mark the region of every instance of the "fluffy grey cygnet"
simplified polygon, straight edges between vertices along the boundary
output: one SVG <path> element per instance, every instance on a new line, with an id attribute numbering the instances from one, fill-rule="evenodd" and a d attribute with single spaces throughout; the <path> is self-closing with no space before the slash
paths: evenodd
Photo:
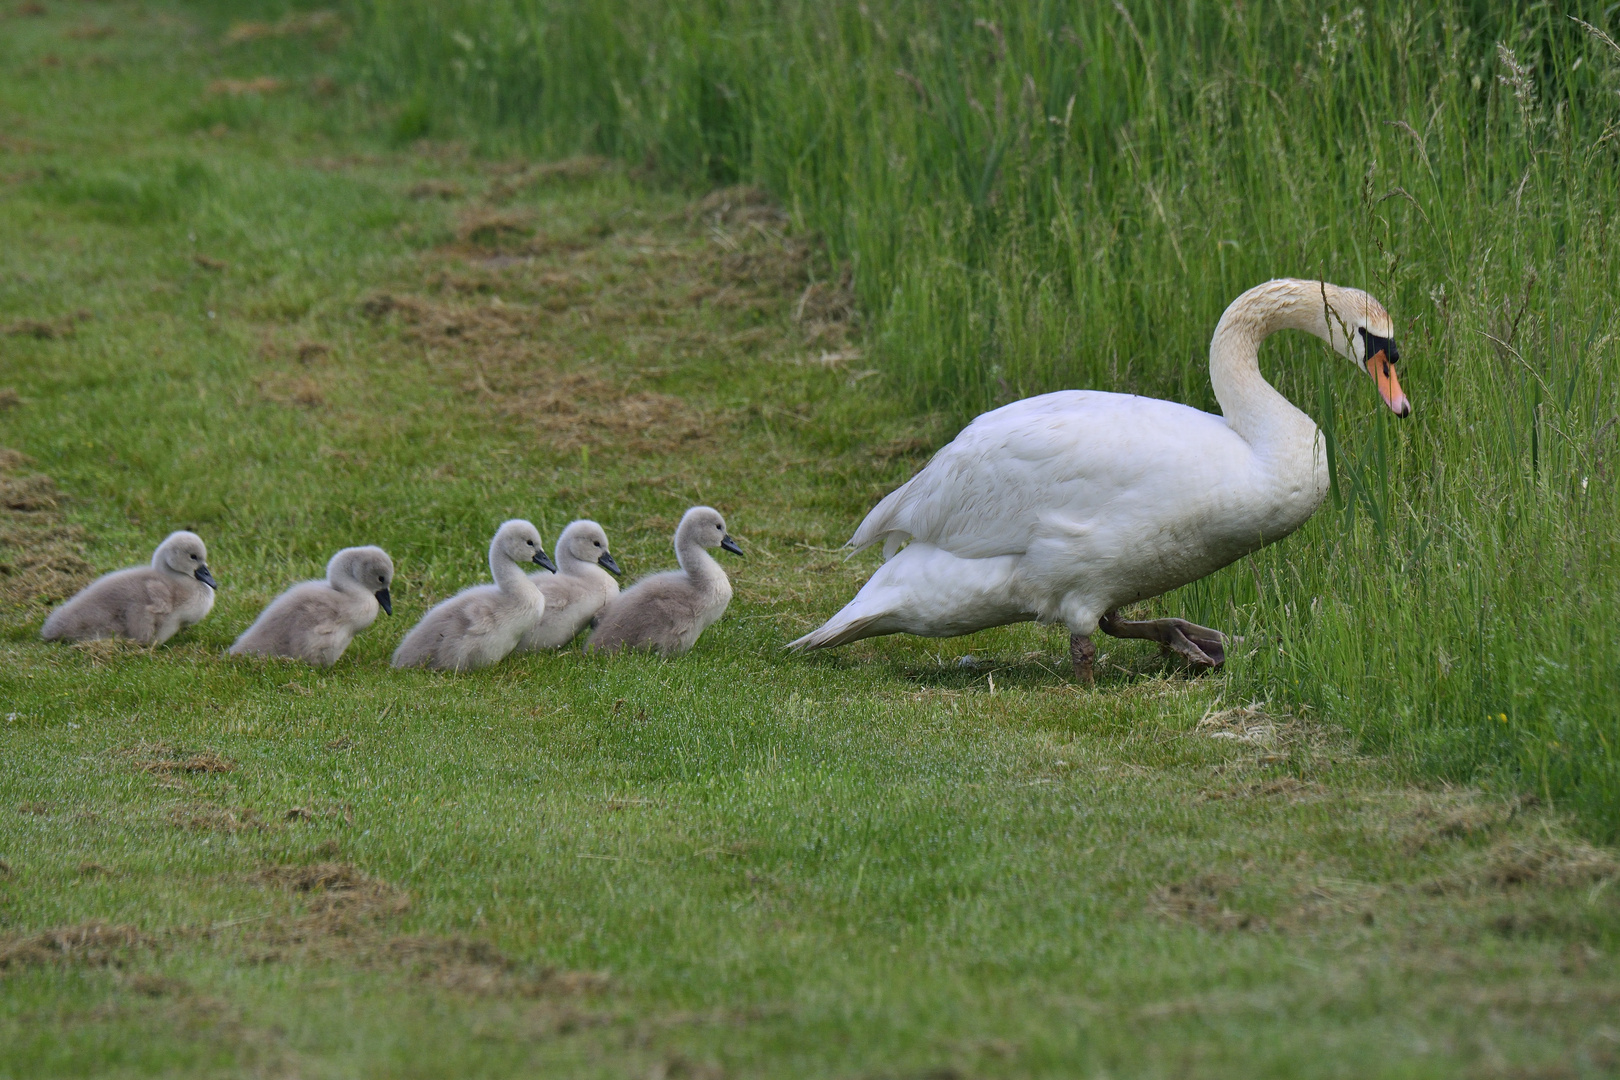
<path id="1" fill-rule="evenodd" d="M 579 520 L 568 525 L 559 536 L 556 549 L 557 573 L 532 573 L 528 575 L 546 597 L 542 619 L 521 638 L 516 651 L 534 651 L 558 648 L 573 640 L 620 591 L 616 577 L 623 573 L 610 552 L 605 531 L 595 521 Z"/>
<path id="2" fill-rule="evenodd" d="M 43 639 L 81 641 L 120 637 L 151 645 L 161 644 L 183 628 L 201 621 L 212 609 L 217 585 L 208 569 L 205 544 L 196 534 L 184 530 L 172 533 L 155 550 L 150 566 L 130 568 L 104 575 L 52 612 L 42 627 Z"/>
<path id="3" fill-rule="evenodd" d="M 390 556 L 375 545 L 342 549 L 328 562 L 326 579 L 296 583 L 273 601 L 232 646 L 230 653 L 291 658 L 326 668 L 335 664 L 355 636 L 374 622 L 380 609 L 391 615 L 390 587 L 395 571 Z"/>
<path id="4" fill-rule="evenodd" d="M 674 547 L 681 570 L 656 574 L 641 580 L 610 602 L 600 616 L 586 649 L 613 652 L 625 647 L 654 650 L 667 658 L 690 651 L 703 631 L 722 616 L 733 594 L 726 573 L 706 549 L 717 547 L 741 556 L 741 549 L 727 532 L 723 517 L 714 509 L 701 506 L 687 510 L 675 532 Z"/>
<path id="5" fill-rule="evenodd" d="M 500 527 L 490 545 L 489 564 L 495 584 L 470 587 L 434 607 L 407 635 L 394 654 L 392 664 L 397 668 L 424 666 L 435 669 L 465 671 L 493 664 L 511 652 L 521 637 L 539 621 L 545 609 L 545 596 L 517 564 L 537 564 L 554 573 L 556 568 L 543 549 L 540 534 L 533 524 L 524 520 L 509 520 Z"/>

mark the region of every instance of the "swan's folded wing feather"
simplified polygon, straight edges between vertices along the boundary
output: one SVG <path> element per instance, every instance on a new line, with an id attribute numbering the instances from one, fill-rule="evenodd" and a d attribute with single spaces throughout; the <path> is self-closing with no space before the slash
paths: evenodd
<path id="1" fill-rule="evenodd" d="M 1065 391 L 1020 401 L 980 416 L 935 456 L 923 470 L 874 508 L 851 542 L 857 547 L 902 536 L 932 543 L 961 557 L 980 558 L 1022 553 L 1025 542 L 1052 515 L 1081 523 L 1154 476 L 1178 475 L 1176 468 L 1166 469 L 1166 458 L 1188 457 L 1190 466 L 1205 438 L 1234 439 L 1220 418 L 1169 402 L 1135 396 L 1085 391 Z M 1194 429 L 1200 438 L 1185 438 Z"/>

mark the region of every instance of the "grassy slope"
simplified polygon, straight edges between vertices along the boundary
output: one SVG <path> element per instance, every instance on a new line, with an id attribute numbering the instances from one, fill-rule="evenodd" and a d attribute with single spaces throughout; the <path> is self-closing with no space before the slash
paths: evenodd
<path id="1" fill-rule="evenodd" d="M 330 59 L 290 41 L 222 49 L 221 30 L 170 7 L 96 3 L 3 22 L 0 101 L 0 322 L 79 320 L 71 337 L 0 337 L 0 382 L 20 399 L 0 413 L 0 442 L 34 458 L 9 472 L 50 474 L 67 495 L 6 512 L 6 535 L 48 545 L 57 569 L 34 567 L 12 541 L 0 669 L 0 1075 L 533 1075 L 1110 1075 L 1291 1076 L 1599 1075 L 1615 1068 L 1616 865 L 1530 803 L 1413 788 L 1303 715 L 1277 714 L 1259 743 L 1207 737 L 1222 679 L 1184 680 L 1145 649 L 1117 646 L 1097 691 L 1066 685 L 1059 639 L 1028 627 L 955 642 L 878 641 L 807 663 L 777 650 L 871 569 L 821 552 L 937 438 L 859 371 L 802 362 L 848 332 L 794 323 L 795 304 L 817 261 L 758 207 L 689 203 L 606 170 L 518 175 L 438 143 L 394 150 L 349 129 L 350 106 L 309 81 Z M 663 564 L 669 526 L 697 498 L 719 504 L 748 549 L 733 610 L 683 661 L 528 657 L 467 678 L 388 672 L 387 651 L 426 604 L 479 576 L 486 535 L 507 514 L 532 515 L 550 538 L 576 512 L 602 519 L 632 573 Z M 143 560 L 163 532 L 185 524 L 204 532 L 223 588 L 212 618 L 160 650 L 48 647 L 35 639 L 42 603 L 82 554 L 98 571 Z M 381 542 L 400 562 L 399 606 L 330 673 L 221 658 L 232 637 L 276 590 L 352 542 Z M 209 79 L 272 72 L 291 86 L 265 98 L 206 95 Z M 456 185 L 447 199 L 408 197 L 427 178 Z"/>
<path id="2" fill-rule="evenodd" d="M 1613 4 L 1387 0 L 1327 6 L 1309 0 L 1084 2 L 1080 0 L 598 0 L 352 0 L 365 19 L 346 55 L 357 79 L 397 107 L 396 125 L 554 151 L 585 145 L 690 181 L 735 178 L 768 185 L 847 259 L 871 322 L 872 363 L 911 397 L 964 419 L 991 403 L 1064 386 L 1128 390 L 1213 407 L 1201 358 L 1220 310 L 1245 288 L 1274 276 L 1318 276 L 1371 290 L 1395 317 L 1414 418 L 1399 423 L 1382 409 L 1365 378 L 1300 335 L 1279 335 L 1262 350 L 1267 375 L 1320 421 L 1337 474 L 1331 508 L 1295 541 L 1181 592 L 1176 608 L 1260 642 L 1229 675 L 1242 694 L 1307 702 L 1371 746 L 1400 753 L 1435 777 L 1530 787 L 1580 814 L 1592 836 L 1620 837 L 1620 609 L 1620 488 L 1611 481 L 1620 434 L 1620 327 L 1612 303 L 1620 277 L 1620 48 Z"/>

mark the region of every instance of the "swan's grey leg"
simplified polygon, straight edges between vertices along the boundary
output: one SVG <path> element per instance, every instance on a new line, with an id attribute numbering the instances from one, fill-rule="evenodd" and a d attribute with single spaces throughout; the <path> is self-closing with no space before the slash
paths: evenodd
<path id="1" fill-rule="evenodd" d="M 1181 655 L 1196 666 L 1219 667 L 1225 662 L 1225 635 L 1219 631 L 1204 627 L 1176 618 L 1136 621 L 1119 619 L 1116 612 L 1110 612 L 1099 621 L 1099 628 L 1114 637 L 1153 640 Z"/>
<path id="2" fill-rule="evenodd" d="M 1094 683 L 1093 661 L 1097 648 L 1088 636 L 1071 633 L 1070 650 L 1075 681 L 1090 684 Z"/>

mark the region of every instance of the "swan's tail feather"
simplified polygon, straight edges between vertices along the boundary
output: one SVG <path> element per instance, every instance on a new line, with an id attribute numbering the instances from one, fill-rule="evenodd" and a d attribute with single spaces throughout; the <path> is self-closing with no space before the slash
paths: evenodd
<path id="1" fill-rule="evenodd" d="M 835 647 L 870 636 L 876 636 L 886 631 L 872 629 L 873 625 L 883 618 L 882 612 L 850 619 L 836 616 L 818 629 L 788 644 L 785 648 L 792 651 L 802 652 Z"/>

